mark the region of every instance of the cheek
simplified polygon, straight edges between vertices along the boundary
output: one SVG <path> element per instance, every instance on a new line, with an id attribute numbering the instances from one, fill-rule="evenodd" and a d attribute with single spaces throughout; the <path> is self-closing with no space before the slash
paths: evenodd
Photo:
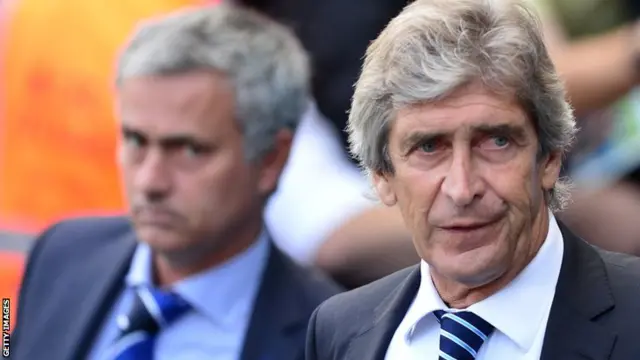
<path id="1" fill-rule="evenodd" d="M 129 166 L 128 166 L 124 163 L 120 163 L 118 167 L 119 172 L 121 177 L 121 180 L 125 187 L 129 188 L 132 178 L 132 171 Z"/>
<path id="2" fill-rule="evenodd" d="M 522 211 L 529 211 L 532 205 L 537 199 L 539 191 L 536 191 L 537 178 L 532 162 L 523 161 L 517 162 L 515 161 L 498 168 L 492 168 L 488 169 L 484 176 L 487 181 L 490 188 L 495 195 L 504 202 Z"/>
<path id="3" fill-rule="evenodd" d="M 439 191 L 440 177 L 432 172 L 423 171 L 412 169 L 405 169 L 407 170 L 398 171 L 396 175 L 394 185 L 398 199 L 398 203 L 406 219 L 410 219 L 414 228 L 424 226 Z"/>
<path id="4" fill-rule="evenodd" d="M 235 166 L 224 174 L 216 177 L 208 183 L 211 189 L 208 203 L 203 204 L 206 213 L 211 217 L 220 219 L 220 221 L 226 223 L 228 222 L 235 223 L 244 219 L 257 208 L 257 185 L 253 180 L 251 174 L 245 167 Z"/>
<path id="5" fill-rule="evenodd" d="M 119 165 L 120 179 L 122 185 L 125 192 L 129 197 L 136 196 L 140 189 L 136 185 L 136 180 L 137 168 L 134 166 L 125 162 Z"/>
<path id="6" fill-rule="evenodd" d="M 219 209 L 222 207 L 232 207 L 236 201 L 232 200 L 242 191 L 238 190 L 243 186 L 244 180 L 243 175 L 238 168 L 239 166 L 229 161 L 218 161 L 219 159 L 203 166 L 195 172 L 183 173 L 178 177 L 179 181 L 179 191 L 181 200 L 185 202 L 184 206 L 196 206 L 207 209 Z"/>

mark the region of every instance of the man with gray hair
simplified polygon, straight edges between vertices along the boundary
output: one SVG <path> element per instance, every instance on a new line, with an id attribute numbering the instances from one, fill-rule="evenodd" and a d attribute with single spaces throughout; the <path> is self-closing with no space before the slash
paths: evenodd
<path id="1" fill-rule="evenodd" d="M 568 202 L 568 188 L 559 178 L 561 161 L 576 132 L 572 111 L 543 42 L 537 18 L 524 0 L 417 0 L 403 10 L 370 46 L 356 88 L 349 120 L 351 149 L 368 172 L 381 201 L 388 206 L 397 205 L 413 237 L 415 247 L 422 260 L 420 264 L 324 302 L 312 315 L 307 342 L 307 360 L 351 359 L 366 360 L 457 360 L 582 359 L 617 360 L 640 359 L 640 301 L 640 258 L 598 250 L 575 236 L 553 216 Z"/>
<path id="2" fill-rule="evenodd" d="M 299 267 L 273 245 L 261 215 L 268 197 L 274 192 L 288 156 L 294 131 L 309 102 L 309 76 L 307 56 L 291 32 L 259 14 L 227 4 L 184 11 L 143 24 L 135 33 L 121 55 L 117 69 L 116 104 L 121 130 L 119 159 L 130 209 L 130 217 L 86 218 L 63 221 L 43 232 L 30 255 L 19 298 L 17 327 L 12 337 L 12 358 L 60 360 L 75 359 L 115 360 L 144 359 L 294 360 L 303 358 L 307 320 L 319 303 L 340 290 L 334 283 L 310 270 Z"/>

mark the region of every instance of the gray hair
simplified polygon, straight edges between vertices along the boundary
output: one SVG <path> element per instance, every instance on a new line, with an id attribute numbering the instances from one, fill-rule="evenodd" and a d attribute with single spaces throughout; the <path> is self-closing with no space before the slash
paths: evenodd
<path id="1" fill-rule="evenodd" d="M 495 93 L 515 95 L 534 123 L 537 131 L 541 157 L 555 151 L 566 154 L 575 136 L 576 128 L 573 112 L 565 97 L 565 91 L 544 45 L 539 18 L 522 0 L 417 0 L 405 8 L 384 30 L 368 48 L 361 75 L 356 85 L 347 128 L 352 153 L 368 173 L 394 173 L 387 147 L 390 126 L 398 109 L 426 102 L 437 102 L 461 87 L 473 82 L 479 82 Z M 545 195 L 547 204 L 553 212 L 563 209 L 569 199 L 569 186 L 563 178 Z"/>
<path id="2" fill-rule="evenodd" d="M 163 18 L 142 24 L 134 33 L 122 53 L 117 66 L 116 85 L 120 86 L 125 79 L 138 76 L 167 75 L 198 70 L 214 70 L 225 74 L 234 86 L 236 101 L 236 115 L 245 136 L 245 148 L 249 159 L 257 159 L 273 147 L 276 133 L 283 128 L 295 130 L 310 100 L 309 60 L 306 53 L 293 33 L 283 26 L 253 11 L 228 4 L 220 4 L 171 14 Z"/>

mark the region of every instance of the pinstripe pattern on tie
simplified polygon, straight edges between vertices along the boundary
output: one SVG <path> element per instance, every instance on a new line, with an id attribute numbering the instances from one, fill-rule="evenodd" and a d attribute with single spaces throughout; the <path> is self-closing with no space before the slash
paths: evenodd
<path id="1" fill-rule="evenodd" d="M 168 326 L 191 309 L 191 306 L 175 293 L 141 287 L 136 289 L 136 294 L 134 304 L 129 314 L 118 317 L 118 325 L 120 329 L 120 336 L 110 348 L 105 359 L 110 360 L 152 360 L 155 337 L 161 328 Z"/>
<path id="2" fill-rule="evenodd" d="M 441 325 L 440 336 L 440 345 L 439 360 L 472 360 L 476 359 L 478 351 L 494 329 L 492 325 L 472 312 L 464 311 L 452 313 L 439 310 L 434 313 Z"/>

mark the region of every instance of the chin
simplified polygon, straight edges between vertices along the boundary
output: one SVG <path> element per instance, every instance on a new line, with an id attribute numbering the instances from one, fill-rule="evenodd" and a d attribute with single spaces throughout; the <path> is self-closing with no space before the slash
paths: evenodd
<path id="1" fill-rule="evenodd" d="M 482 266 L 482 267 L 462 269 L 463 271 L 454 272 L 451 279 L 458 283 L 464 284 L 469 287 L 475 288 L 484 286 L 497 280 L 503 276 L 506 272 L 506 268 L 503 266 Z"/>
<path id="2" fill-rule="evenodd" d="M 506 272 L 507 268 L 505 264 L 506 251 L 501 251 L 502 249 L 498 243 L 491 243 L 474 249 L 456 254 L 446 253 L 442 253 L 438 256 L 439 260 L 434 261 L 433 266 L 439 274 L 445 278 L 470 287 L 479 287 L 492 282 L 501 277 Z"/>

